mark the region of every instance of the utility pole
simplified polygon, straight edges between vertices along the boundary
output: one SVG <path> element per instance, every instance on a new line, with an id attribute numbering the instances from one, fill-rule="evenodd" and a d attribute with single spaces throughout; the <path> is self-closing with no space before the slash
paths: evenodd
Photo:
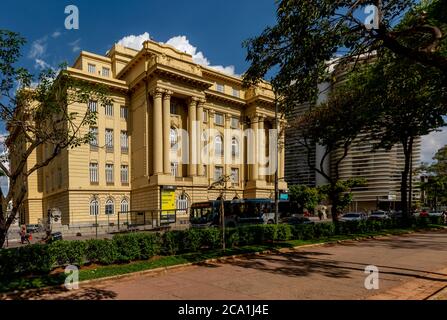
<path id="1" fill-rule="evenodd" d="M 279 150 L 279 146 L 280 138 L 278 120 L 278 103 L 276 90 L 274 91 L 275 97 L 275 120 L 276 138 L 275 157 L 276 167 L 274 179 L 275 197 L 275 223 L 278 224 L 279 206 L 279 202 L 278 204 L 279 198 L 279 191 L 278 182 L 279 158 L 278 154 Z"/>
<path id="2" fill-rule="evenodd" d="M 231 176 L 229 175 L 223 175 L 207 189 L 210 189 L 208 190 L 214 189 L 217 187 L 221 187 L 220 198 L 220 218 L 222 233 L 222 250 L 224 251 L 226 250 L 225 239 L 225 220 L 224 203 L 224 199 L 226 194 L 227 188 L 227 182 L 231 180 Z"/>

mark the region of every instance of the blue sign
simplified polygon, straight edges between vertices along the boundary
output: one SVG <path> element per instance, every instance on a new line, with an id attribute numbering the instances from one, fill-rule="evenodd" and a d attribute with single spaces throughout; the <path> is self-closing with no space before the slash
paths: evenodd
<path id="1" fill-rule="evenodd" d="M 280 193 L 279 198 L 279 200 L 289 200 L 289 194 L 287 193 Z"/>

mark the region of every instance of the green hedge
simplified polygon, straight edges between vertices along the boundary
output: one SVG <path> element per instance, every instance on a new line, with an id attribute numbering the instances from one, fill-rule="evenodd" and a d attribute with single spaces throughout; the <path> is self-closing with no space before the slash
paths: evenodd
<path id="1" fill-rule="evenodd" d="M 183 231 L 169 231 L 162 234 L 158 233 L 135 233 L 115 235 L 113 239 L 78 241 L 57 241 L 47 245 L 37 244 L 10 249 L 0 249 L 0 277 L 7 277 L 32 274 L 47 273 L 56 267 L 61 267 L 71 264 L 80 266 L 90 263 L 106 265 L 139 260 L 145 260 L 158 255 L 174 255 L 180 253 L 195 252 L 200 250 L 221 248 L 222 234 L 220 228 L 193 228 Z M 383 221 L 340 222 L 337 229 L 333 223 L 324 223 L 293 225 L 282 224 L 248 225 L 235 228 L 226 229 L 225 239 L 227 248 L 248 245 L 258 245 L 276 241 L 299 240 L 309 240 L 329 237 L 339 234 L 352 234 L 372 232 L 400 227 L 402 223 L 393 219 Z M 424 227 L 431 223 L 441 224 L 441 218 L 431 217 L 414 219 L 410 222 L 413 226 Z"/>

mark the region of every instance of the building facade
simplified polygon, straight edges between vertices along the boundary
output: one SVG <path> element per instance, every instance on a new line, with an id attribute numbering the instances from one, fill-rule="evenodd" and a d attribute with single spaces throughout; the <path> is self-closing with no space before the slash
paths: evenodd
<path id="1" fill-rule="evenodd" d="M 353 200 L 347 211 L 368 211 L 378 209 L 400 209 L 400 189 L 401 173 L 404 167 L 404 155 L 402 146 L 398 144 L 390 150 L 373 150 L 373 142 L 367 134 L 360 134 L 353 142 L 347 156 L 339 165 L 340 180 L 347 180 L 351 178 L 362 178 L 366 179 L 366 184 L 353 190 Z M 299 144 L 299 133 L 297 128 L 286 128 L 286 142 L 287 148 L 285 162 L 286 181 L 289 185 L 296 184 L 302 184 L 314 187 L 326 184 L 325 179 L 319 174 L 312 170 L 308 164 L 308 150 Z M 336 82 L 332 84 L 328 82 L 320 84 L 320 94 L 318 102 L 324 102 L 331 90 L 344 81 L 344 72 L 336 68 L 331 68 Z M 419 136 L 414 142 L 412 164 L 413 171 L 420 166 L 421 140 Z M 319 167 L 324 148 L 316 144 L 310 151 L 310 160 L 313 165 Z M 326 172 L 331 172 L 333 167 L 333 161 L 340 158 L 342 149 L 327 157 L 323 164 Z M 309 105 L 304 104 L 295 108 L 289 119 L 295 118 L 309 110 Z M 413 176 L 413 201 L 418 201 L 420 197 L 420 191 L 418 185 L 418 177 Z"/>
<path id="2" fill-rule="evenodd" d="M 64 151 L 48 165 L 28 177 L 28 193 L 21 211 L 21 223 L 38 223 L 52 211 L 60 211 L 63 225 L 79 225 L 110 221 L 124 212 L 160 210 L 173 203 L 177 209 L 185 209 L 193 202 L 217 199 L 225 188 L 225 199 L 274 197 L 274 172 L 270 169 L 277 164 L 279 178 L 284 176 L 285 148 L 274 149 L 275 143 L 270 133 L 275 126 L 274 95 L 269 84 L 264 82 L 248 89 L 243 89 L 241 79 L 194 63 L 191 56 L 166 45 L 147 40 L 140 51 L 116 45 L 104 56 L 82 51 L 73 66 L 67 69 L 71 76 L 82 80 L 105 85 L 109 88 L 113 104 L 101 106 L 93 100 L 86 104 L 69 105 L 69 111 L 84 114 L 88 108 L 97 112 L 97 125 L 88 128 L 94 137 L 90 144 Z M 44 156 L 50 149 L 42 146 L 28 160 L 30 166 Z M 228 178 L 220 188 L 214 187 L 214 183 L 223 176 Z M 287 184 L 280 180 L 279 190 L 287 190 Z M 273 156 L 277 149 L 278 157 Z"/>

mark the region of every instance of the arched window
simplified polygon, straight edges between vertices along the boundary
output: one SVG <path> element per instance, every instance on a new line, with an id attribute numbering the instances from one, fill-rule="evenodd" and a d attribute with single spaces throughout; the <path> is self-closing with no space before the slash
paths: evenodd
<path id="1" fill-rule="evenodd" d="M 223 156 L 223 141 L 222 136 L 219 135 L 215 137 L 215 154 L 218 156 Z"/>
<path id="2" fill-rule="evenodd" d="M 106 202 L 105 209 L 105 214 L 108 215 L 113 215 L 114 213 L 114 204 L 112 199 L 108 199 Z"/>
<path id="3" fill-rule="evenodd" d="M 177 214 L 187 214 L 188 206 L 188 195 L 187 197 L 186 193 L 182 193 L 177 197 L 176 204 L 177 210 Z"/>
<path id="4" fill-rule="evenodd" d="M 120 206 L 120 212 L 123 214 L 127 214 L 129 211 L 129 203 L 127 199 L 125 198 L 121 201 Z"/>
<path id="5" fill-rule="evenodd" d="M 99 214 L 99 203 L 97 199 L 94 199 L 90 201 L 90 214 L 91 216 L 95 216 Z"/>
<path id="6" fill-rule="evenodd" d="M 237 139 L 235 138 L 237 137 L 233 137 L 232 140 L 231 144 L 232 152 L 232 156 L 234 157 L 238 157 L 239 155 L 239 143 Z"/>
<path id="7" fill-rule="evenodd" d="M 171 128 L 170 131 L 170 140 L 171 150 L 175 150 L 174 151 L 178 149 L 178 133 L 176 128 Z"/>

